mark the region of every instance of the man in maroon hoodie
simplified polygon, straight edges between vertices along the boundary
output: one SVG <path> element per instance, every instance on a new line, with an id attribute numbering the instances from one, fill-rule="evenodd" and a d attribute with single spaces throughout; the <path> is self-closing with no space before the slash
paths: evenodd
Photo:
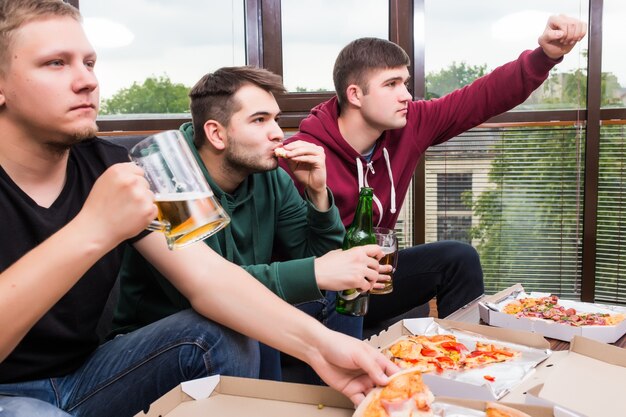
<path id="1" fill-rule="evenodd" d="M 335 63 L 333 74 L 337 96 L 317 106 L 300 125 L 299 132 L 288 141 L 303 140 L 323 146 L 326 152 L 327 184 L 333 191 L 344 225 L 350 225 L 354 214 L 360 187 L 367 186 L 374 188 L 374 224 L 383 227 L 394 227 L 411 179 L 420 158 L 429 146 L 444 142 L 523 102 L 547 77 L 551 68 L 583 38 L 586 32 L 586 25 L 579 20 L 562 15 L 550 17 L 543 33 L 538 40 L 540 48 L 523 52 L 518 59 L 500 67 L 469 85 L 439 99 L 414 101 L 405 84 L 409 78 L 409 57 L 400 47 L 388 41 L 374 38 L 361 38 L 350 43 L 341 51 Z M 478 253 L 469 245 L 454 241 L 442 241 L 400 250 L 394 280 L 394 292 L 385 296 L 372 296 L 365 322 L 366 327 L 406 312 L 436 296 L 439 316 L 445 317 L 483 293 L 483 278 Z"/>

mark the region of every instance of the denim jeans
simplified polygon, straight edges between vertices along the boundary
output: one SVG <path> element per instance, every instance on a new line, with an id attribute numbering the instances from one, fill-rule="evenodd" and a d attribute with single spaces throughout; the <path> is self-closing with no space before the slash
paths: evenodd
<path id="1" fill-rule="evenodd" d="M 369 327 L 377 323 L 402 314 L 417 306 L 427 303 L 431 299 L 436 296 L 439 317 L 444 318 L 484 293 L 483 275 L 478 254 L 472 246 L 458 241 L 442 241 L 416 246 L 399 251 L 397 268 L 393 276 L 393 292 L 386 295 L 370 295 L 369 310 L 365 318 L 365 325 Z"/>
<path id="2" fill-rule="evenodd" d="M 279 381 L 284 379 L 291 382 L 295 382 L 313 384 L 322 384 L 322 381 L 312 368 L 305 363 L 298 360 L 269 347 L 261 345 L 261 372 L 260 377 L 264 379 L 270 379 Z M 296 304 L 295 307 L 313 317 L 330 329 L 361 339 L 363 327 L 363 318 L 348 316 L 340 314 L 335 311 L 336 292 L 331 291 L 327 291 L 325 297 L 317 300 Z M 282 369 L 284 369 L 286 365 L 289 371 L 289 375 L 283 375 Z"/>
<path id="3" fill-rule="evenodd" d="M 18 383 L 0 384 L 0 406 L 8 399 L 1 396 L 14 396 L 15 402 L 20 402 L 20 397 L 35 398 L 51 404 L 74 416 L 97 417 L 115 417 L 133 416 L 141 410 L 146 410 L 151 403 L 183 381 L 216 374 L 257 378 L 259 371 L 259 350 L 258 343 L 240 334 L 208 320 L 191 310 L 184 310 L 131 333 L 118 336 L 100 346 L 77 371 L 65 376 Z M 8 413 L 6 417 L 30 417 L 35 414 L 18 411 L 13 414 Z M 42 415 L 57 417 L 65 414 L 47 413 Z M 0 417 L 6 416 L 0 412 Z"/>
<path id="4" fill-rule="evenodd" d="M 70 415 L 49 403 L 32 398 L 24 397 L 6 397 L 0 396 L 0 417 L 71 417 Z"/>

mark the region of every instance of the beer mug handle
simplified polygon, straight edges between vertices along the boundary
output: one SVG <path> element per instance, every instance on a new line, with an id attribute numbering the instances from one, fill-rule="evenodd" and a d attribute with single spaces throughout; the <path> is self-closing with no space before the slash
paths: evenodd
<path id="1" fill-rule="evenodd" d="M 171 230 L 171 225 L 169 222 L 165 221 L 154 220 L 145 228 L 148 229 L 146 230 L 163 232 L 168 235 Z"/>

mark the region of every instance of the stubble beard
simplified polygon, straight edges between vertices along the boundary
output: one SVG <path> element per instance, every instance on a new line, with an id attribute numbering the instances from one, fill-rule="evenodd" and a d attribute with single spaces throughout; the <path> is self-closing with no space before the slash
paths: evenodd
<path id="1" fill-rule="evenodd" d="M 66 136 L 64 140 L 60 141 L 51 141 L 44 143 L 47 147 L 56 153 L 62 154 L 69 150 L 72 146 L 92 137 L 97 136 L 98 128 L 94 121 L 93 125 L 81 128 Z"/>
<path id="2" fill-rule="evenodd" d="M 224 158 L 225 168 L 233 172 L 240 173 L 244 172 L 248 174 L 271 171 L 278 167 L 278 158 L 272 158 L 269 161 L 259 155 L 254 155 L 240 151 L 243 147 L 238 144 L 236 140 L 234 142 L 231 138 L 231 146 L 226 151 Z"/>

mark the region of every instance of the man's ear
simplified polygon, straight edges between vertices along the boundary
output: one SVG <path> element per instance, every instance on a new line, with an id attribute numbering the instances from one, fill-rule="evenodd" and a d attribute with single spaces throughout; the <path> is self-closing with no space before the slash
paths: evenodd
<path id="1" fill-rule="evenodd" d="M 217 150 L 223 150 L 226 146 L 224 141 L 226 137 L 226 129 L 218 122 L 214 120 L 209 120 L 204 123 L 204 130 L 208 143 L 212 146 Z"/>
<path id="2" fill-rule="evenodd" d="M 354 84 L 350 84 L 346 90 L 347 101 L 352 105 L 361 108 L 361 101 L 363 94 L 362 89 L 358 85 Z"/>

